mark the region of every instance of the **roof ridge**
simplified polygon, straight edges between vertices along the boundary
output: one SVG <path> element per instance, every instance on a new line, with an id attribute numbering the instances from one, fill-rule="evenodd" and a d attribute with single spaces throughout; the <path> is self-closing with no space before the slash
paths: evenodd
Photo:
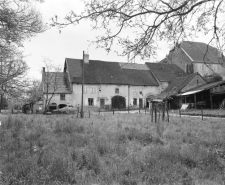
<path id="1" fill-rule="evenodd" d="M 108 63 L 127 63 L 125 62 L 121 62 L 111 61 L 101 60 L 89 59 L 89 61 L 94 61 Z M 84 59 L 79 58 L 81 59 L 75 58 L 65 58 L 66 61 L 66 59 L 73 60 L 79 60 L 80 61 Z"/>

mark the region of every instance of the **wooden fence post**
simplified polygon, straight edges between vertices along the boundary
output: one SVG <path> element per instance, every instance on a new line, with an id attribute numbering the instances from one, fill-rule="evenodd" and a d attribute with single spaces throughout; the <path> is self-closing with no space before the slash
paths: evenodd
<path id="1" fill-rule="evenodd" d="M 201 105 L 201 109 L 202 121 L 203 119 L 203 107 Z"/>
<path id="2" fill-rule="evenodd" d="M 152 101 L 152 107 L 150 113 L 151 111 L 151 122 L 153 122 L 153 118 L 154 110 L 154 105 Z"/>
<path id="3" fill-rule="evenodd" d="M 164 121 L 165 117 L 165 109 L 166 103 L 164 103 L 162 110 L 162 121 Z"/>
<path id="4" fill-rule="evenodd" d="M 167 119 L 169 123 L 169 117 L 168 108 L 168 106 L 166 110 L 167 112 Z"/>
<path id="5" fill-rule="evenodd" d="M 159 124 L 161 114 L 160 113 L 160 109 L 158 110 L 159 114 L 158 117 L 158 121 L 157 121 Z"/>
<path id="6" fill-rule="evenodd" d="M 79 107 L 77 110 L 77 119 L 78 117 L 79 111 Z"/>

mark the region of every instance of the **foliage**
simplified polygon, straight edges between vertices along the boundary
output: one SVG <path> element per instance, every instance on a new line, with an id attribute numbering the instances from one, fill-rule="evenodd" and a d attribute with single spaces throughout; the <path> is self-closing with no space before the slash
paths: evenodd
<path id="1" fill-rule="evenodd" d="M 21 45 L 24 40 L 36 35 L 36 34 L 41 32 L 45 29 L 44 28 L 42 20 L 40 13 L 35 10 L 36 9 L 32 7 L 32 0 L 25 1 L 21 0 L 0 0 L 0 20 L 1 24 L 0 29 L 0 44 L 1 48 L 9 46 L 8 44 L 17 44 Z"/>
<path id="2" fill-rule="evenodd" d="M 23 59 L 22 53 L 16 50 L 14 46 L 13 48 L 12 46 L 6 50 L 3 48 L 2 47 L 1 51 L 4 51 L 0 54 L 3 55 L 4 59 L 1 59 L 1 67 L 0 71 L 1 81 L 1 91 L 9 95 L 11 95 L 15 93 L 13 91 L 22 87 L 25 87 L 27 82 L 24 77 L 25 77 L 28 67 L 24 60 Z"/>
<path id="3" fill-rule="evenodd" d="M 30 102 L 34 103 L 41 100 L 42 98 L 42 90 L 41 81 L 39 80 L 32 80 L 30 83 L 30 87 L 29 85 L 27 92 L 26 90 L 27 97 L 27 101 Z"/>
<path id="4" fill-rule="evenodd" d="M 25 1 L 21 0 L 0 0 L 0 60 L 1 64 L 0 73 L 0 90 L 1 96 L 7 95 L 7 97 L 14 98 L 16 92 L 20 91 L 22 88 L 27 86 L 27 81 L 25 77 L 28 67 L 24 60 L 24 57 L 21 50 L 23 41 L 32 37 L 39 33 L 43 32 L 46 29 L 42 21 L 40 13 L 36 11 L 33 5 L 34 0 L 29 0 Z"/>
<path id="5" fill-rule="evenodd" d="M 217 155 L 218 151 L 225 151 L 224 136 L 225 132 L 223 122 L 219 120 L 207 120 L 200 122 L 199 118 L 188 119 L 176 117 L 171 117 L 171 122 L 164 125 L 167 128 L 163 134 L 164 139 L 168 141 L 167 144 L 157 143 L 157 136 L 154 124 L 149 122 L 149 115 L 129 114 L 108 115 L 93 115 L 91 119 L 77 119 L 73 116 L 35 115 L 28 116 L 22 115 L 2 117 L 2 125 L 0 129 L 0 145 L 1 149 L 0 158 L 0 166 L 1 176 L 3 184 L 197 184 L 198 181 L 206 185 L 208 181 L 212 184 L 222 184 L 224 180 L 225 165 L 224 160 L 221 155 Z"/>
<path id="6" fill-rule="evenodd" d="M 0 98 L 0 101 L 2 108 L 6 108 L 8 105 L 7 99 L 4 97 L 3 96 L 1 100 Z"/>
<path id="7" fill-rule="evenodd" d="M 82 13 L 78 13 L 71 10 L 62 22 L 59 21 L 57 15 L 53 20 L 53 26 L 57 26 L 61 28 L 71 24 L 77 24 L 83 20 L 89 20 L 93 23 L 92 28 L 96 30 L 103 30 L 94 42 L 97 43 L 97 47 L 103 47 L 109 52 L 114 44 L 118 44 L 121 45 L 122 49 L 121 55 L 128 55 L 131 59 L 138 55 L 145 59 L 155 55 L 158 47 L 158 41 L 163 40 L 174 46 L 184 40 L 189 40 L 195 38 L 201 34 L 210 35 L 211 37 L 210 43 L 216 46 L 221 53 L 224 49 L 224 14 L 225 4 L 224 0 L 168 0 L 102 0 L 84 0 L 84 6 L 85 8 Z"/>

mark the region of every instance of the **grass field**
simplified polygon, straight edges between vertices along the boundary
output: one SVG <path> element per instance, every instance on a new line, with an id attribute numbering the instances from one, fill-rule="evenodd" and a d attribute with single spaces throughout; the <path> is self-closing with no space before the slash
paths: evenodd
<path id="1" fill-rule="evenodd" d="M 203 111 L 202 113 L 201 109 L 189 109 L 181 111 L 181 114 L 190 115 L 196 115 L 201 116 L 202 114 L 203 113 L 203 116 L 218 117 L 225 117 L 225 109 L 203 109 Z"/>
<path id="2" fill-rule="evenodd" d="M 224 120 L 216 119 L 209 119 L 201 121 L 199 118 L 189 118 L 171 117 L 170 122 L 151 123 L 149 115 L 141 114 L 119 114 L 93 115 L 91 118 L 79 119 L 72 115 L 17 115 L 0 117 L 2 124 L 0 128 L 0 177 L 2 184 L 66 184 L 99 184 L 103 185 L 107 184 L 118 185 L 179 184 L 181 185 L 204 184 L 224 184 L 225 180 L 225 125 Z"/>

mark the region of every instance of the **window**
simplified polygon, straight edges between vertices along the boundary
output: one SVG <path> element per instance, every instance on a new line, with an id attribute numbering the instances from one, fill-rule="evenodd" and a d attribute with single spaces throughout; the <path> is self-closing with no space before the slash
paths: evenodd
<path id="1" fill-rule="evenodd" d="M 83 92 L 84 90 L 84 94 L 88 93 L 87 92 L 87 88 L 89 88 L 85 86 Z"/>
<path id="2" fill-rule="evenodd" d="M 119 94 L 119 88 L 115 88 L 115 93 L 118 94 Z"/>
<path id="3" fill-rule="evenodd" d="M 92 87 L 92 94 L 95 94 L 97 90 L 96 91 L 96 87 Z"/>
<path id="4" fill-rule="evenodd" d="M 135 87 L 133 90 L 133 94 L 134 96 L 138 95 L 137 90 Z"/>
<path id="5" fill-rule="evenodd" d="M 65 100 L 65 94 L 60 94 L 60 100 Z"/>
<path id="6" fill-rule="evenodd" d="M 88 105 L 90 106 L 94 106 L 94 99 L 92 98 L 88 98 Z"/>
<path id="7" fill-rule="evenodd" d="M 133 105 L 137 105 L 137 98 L 133 98 Z"/>

